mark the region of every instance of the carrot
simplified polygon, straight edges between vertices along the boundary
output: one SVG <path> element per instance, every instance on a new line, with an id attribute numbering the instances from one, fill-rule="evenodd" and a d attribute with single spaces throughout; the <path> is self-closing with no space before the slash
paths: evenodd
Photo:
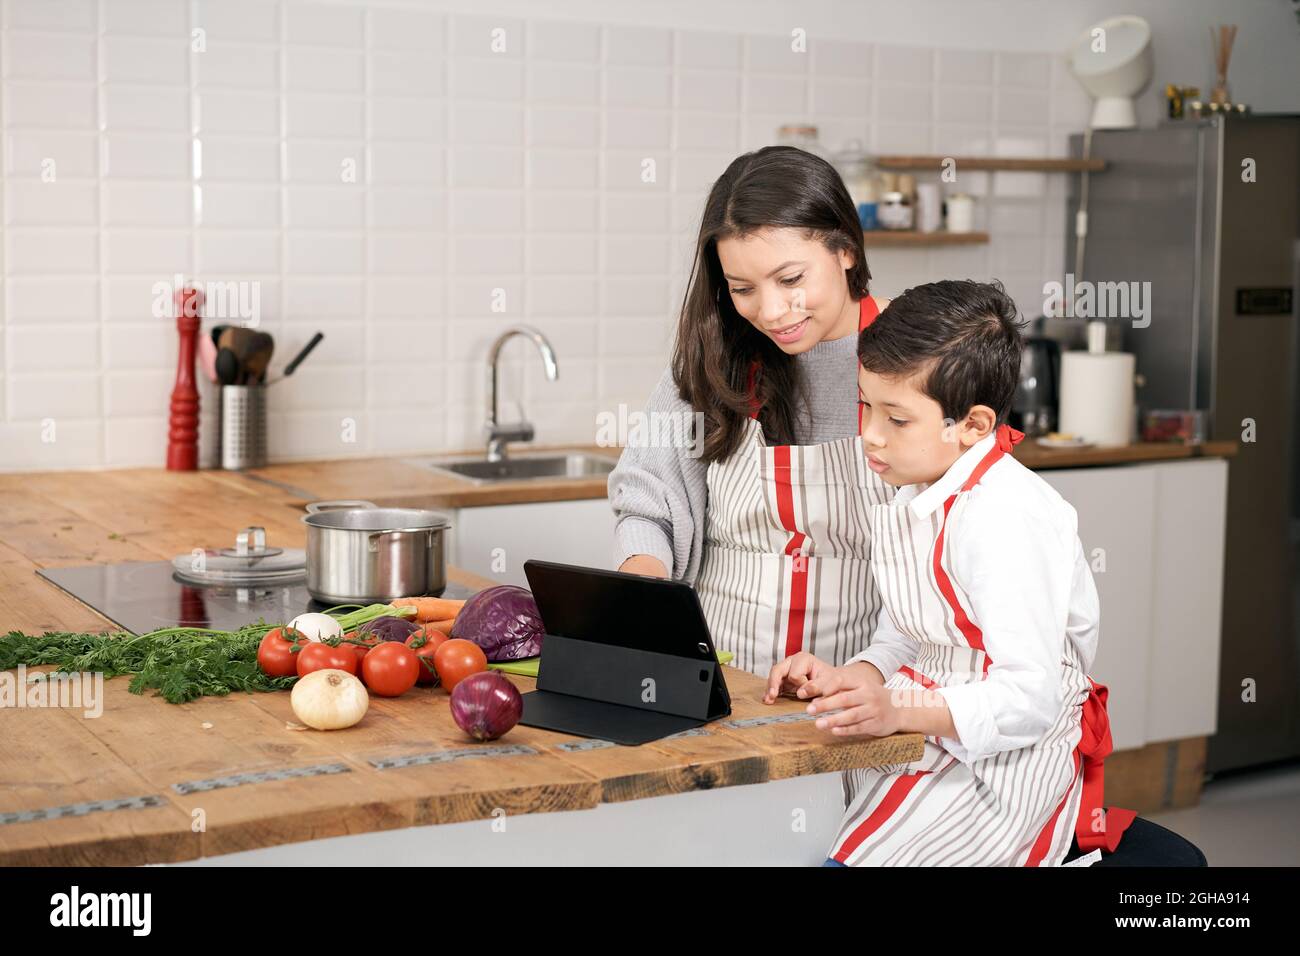
<path id="1" fill-rule="evenodd" d="M 445 620 L 425 623 L 421 626 L 421 630 L 426 636 L 434 632 L 442 633 L 441 634 L 449 637 L 455 618 Z"/>
<path id="2" fill-rule="evenodd" d="M 390 602 L 394 607 L 410 606 L 416 609 L 415 621 L 419 623 L 427 623 L 454 619 L 466 602 L 462 600 L 457 600 L 432 597 L 408 597 L 396 599 Z"/>

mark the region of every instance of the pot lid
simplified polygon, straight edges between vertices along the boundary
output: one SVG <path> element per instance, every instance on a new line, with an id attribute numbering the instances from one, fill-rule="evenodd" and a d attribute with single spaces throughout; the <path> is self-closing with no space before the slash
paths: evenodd
<path id="1" fill-rule="evenodd" d="M 234 548 L 214 549 L 196 549 L 190 553 L 176 556 L 172 561 L 175 576 L 184 582 L 203 585 L 248 586 L 271 586 L 303 580 L 306 576 L 306 555 L 303 549 L 267 548 L 265 528 L 250 526 L 238 532 Z"/>

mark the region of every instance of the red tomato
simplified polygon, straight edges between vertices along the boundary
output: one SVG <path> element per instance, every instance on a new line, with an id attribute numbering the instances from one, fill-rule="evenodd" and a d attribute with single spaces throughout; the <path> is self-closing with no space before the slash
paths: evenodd
<path id="1" fill-rule="evenodd" d="M 435 652 L 440 645 L 448 640 L 448 636 L 431 627 L 427 626 L 412 633 L 405 643 L 407 647 L 412 647 L 420 662 L 420 675 L 416 682 L 423 686 L 436 685 L 440 682 L 434 659 Z M 422 638 L 425 643 L 416 649 L 413 645 L 415 641 Z"/>
<path id="2" fill-rule="evenodd" d="M 297 654 L 291 649 L 295 639 L 304 644 L 306 640 L 299 632 L 286 628 L 274 628 L 266 634 L 259 645 L 257 656 L 258 663 L 267 675 L 273 677 L 288 677 L 297 675 L 296 662 Z"/>
<path id="3" fill-rule="evenodd" d="M 434 664 L 443 686 L 450 692 L 465 677 L 488 670 L 485 653 L 479 646 L 470 641 L 462 639 L 449 639 L 441 644 L 436 650 L 434 656 Z"/>
<path id="4" fill-rule="evenodd" d="M 395 642 L 382 642 L 367 653 L 362 663 L 362 669 L 366 685 L 375 694 L 386 697 L 400 696 L 415 685 L 421 666 L 414 651 L 403 644 Z"/>
<path id="5" fill-rule="evenodd" d="M 364 680 L 362 664 L 367 652 L 379 643 L 379 638 L 373 633 L 359 639 L 364 640 L 365 644 L 347 644 L 354 652 L 356 659 L 356 674 Z M 347 640 L 358 639 L 357 631 L 349 631 L 344 635 Z"/>
<path id="6" fill-rule="evenodd" d="M 304 647 L 297 655 L 297 675 L 302 677 L 316 670 L 329 669 L 339 669 L 351 674 L 356 673 L 358 663 L 356 655 L 348 645 L 332 646 L 323 643 L 313 642 Z"/>

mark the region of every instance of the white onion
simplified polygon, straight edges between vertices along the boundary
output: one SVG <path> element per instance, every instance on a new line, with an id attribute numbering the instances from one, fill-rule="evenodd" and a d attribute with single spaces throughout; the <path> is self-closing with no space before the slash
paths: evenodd
<path id="1" fill-rule="evenodd" d="M 322 669 L 308 674 L 297 681 L 291 692 L 291 706 L 298 720 L 307 726 L 320 730 L 342 729 L 356 725 L 368 710 L 368 695 L 362 683 L 353 675 L 339 669 Z"/>
<path id="2" fill-rule="evenodd" d="M 298 631 L 310 641 L 318 642 L 326 638 L 341 638 L 343 634 L 342 627 L 335 618 L 327 614 L 316 612 L 307 612 L 299 615 L 289 622 L 288 627 Z"/>

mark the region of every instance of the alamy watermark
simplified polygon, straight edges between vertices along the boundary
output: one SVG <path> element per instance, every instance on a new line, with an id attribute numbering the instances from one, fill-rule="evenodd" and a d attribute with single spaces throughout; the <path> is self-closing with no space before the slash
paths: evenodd
<path id="1" fill-rule="evenodd" d="M 686 457 L 698 458 L 703 454 L 704 414 L 700 412 L 677 413 L 630 410 L 626 404 L 620 404 L 615 411 L 604 411 L 597 414 L 595 443 L 600 447 L 670 448 L 684 450 Z"/>
<path id="2" fill-rule="evenodd" d="M 26 666 L 20 663 L 14 671 L 0 671 L 0 711 L 9 708 L 81 708 L 85 718 L 99 718 L 103 712 L 103 692 L 104 676 L 102 672 L 34 672 L 29 676 Z"/>
<path id="3" fill-rule="evenodd" d="M 183 308 L 187 317 L 198 315 L 200 308 L 206 318 L 227 320 L 228 324 L 240 324 L 249 328 L 256 328 L 260 323 L 260 303 L 261 283 L 257 280 L 208 281 L 201 283 L 186 282 L 181 274 L 175 274 L 172 279 L 155 282 L 152 287 L 152 314 L 158 318 L 174 317 L 176 292 L 193 287 L 202 292 L 202 297 L 188 297 Z"/>
<path id="4" fill-rule="evenodd" d="M 1046 282 L 1043 287 L 1043 314 L 1048 316 L 1089 319 L 1131 319 L 1133 328 L 1147 328 L 1151 322 L 1151 281 L 1094 282 L 1086 280 L 1076 281 L 1073 273 L 1067 273 L 1064 283 L 1053 281 Z"/>

